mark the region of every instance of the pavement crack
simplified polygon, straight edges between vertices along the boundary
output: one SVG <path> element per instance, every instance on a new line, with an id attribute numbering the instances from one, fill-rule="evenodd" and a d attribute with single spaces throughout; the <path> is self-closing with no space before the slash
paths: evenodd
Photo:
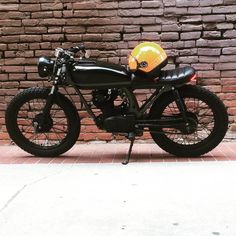
<path id="1" fill-rule="evenodd" d="M 0 210 L 0 213 L 2 213 L 19 195 L 20 194 L 24 191 L 23 190 L 30 186 L 31 186 L 37 183 L 49 178 L 50 177 L 52 177 L 59 174 L 63 172 L 63 170 L 62 170 L 58 172 L 57 173 L 48 175 L 35 180 L 26 184 L 25 184 L 19 189 L 11 196 Z"/>
<path id="2" fill-rule="evenodd" d="M 0 210 L 0 213 L 9 206 L 10 203 L 24 190 L 27 186 L 27 184 L 26 184 L 18 190 L 15 194 L 10 197 L 10 198 Z"/>

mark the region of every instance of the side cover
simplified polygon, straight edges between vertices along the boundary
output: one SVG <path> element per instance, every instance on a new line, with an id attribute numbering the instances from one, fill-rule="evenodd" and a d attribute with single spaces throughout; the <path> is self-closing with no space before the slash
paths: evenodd
<path id="1" fill-rule="evenodd" d="M 131 76 L 129 72 L 122 66 L 111 63 L 104 62 L 92 60 L 86 60 L 84 59 L 79 61 L 72 64 L 70 68 L 70 72 L 72 80 L 75 83 L 80 87 L 83 88 L 117 88 L 131 85 Z"/>

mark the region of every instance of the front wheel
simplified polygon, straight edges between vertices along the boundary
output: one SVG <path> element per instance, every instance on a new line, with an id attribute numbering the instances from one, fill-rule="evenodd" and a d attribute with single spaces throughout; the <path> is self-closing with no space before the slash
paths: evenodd
<path id="1" fill-rule="evenodd" d="M 190 125 L 188 132 L 184 129 L 166 128 L 150 128 L 150 132 L 153 139 L 162 149 L 174 155 L 186 157 L 189 156 L 199 156 L 208 152 L 214 148 L 223 140 L 228 128 L 228 118 L 227 111 L 223 103 L 216 95 L 205 89 L 199 86 L 187 85 L 179 89 L 179 93 L 185 104 L 187 110 L 186 114 Z M 176 104 L 173 94 L 170 92 L 165 94 L 152 105 L 149 115 L 150 119 L 163 119 L 173 117 L 181 118 L 180 112 Z"/>
<path id="2" fill-rule="evenodd" d="M 45 119 L 43 121 L 42 127 L 39 128 L 37 124 L 42 123 L 43 116 L 43 112 L 50 90 L 43 88 L 31 88 L 23 91 L 16 95 L 10 103 L 6 112 L 6 126 L 11 139 L 21 148 L 27 152 L 37 156 L 46 157 L 53 156 L 57 156 L 69 150 L 75 144 L 80 132 L 80 118 L 74 106 L 66 97 L 59 93 L 55 94 L 55 95 L 49 116 Z"/>

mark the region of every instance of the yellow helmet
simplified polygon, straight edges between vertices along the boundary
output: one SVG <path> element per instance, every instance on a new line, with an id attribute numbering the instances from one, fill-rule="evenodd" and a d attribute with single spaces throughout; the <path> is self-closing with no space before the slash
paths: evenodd
<path id="1" fill-rule="evenodd" d="M 152 74 L 158 71 L 162 68 L 167 64 L 167 56 L 165 52 L 161 46 L 153 42 L 143 42 L 145 43 L 141 43 L 134 48 L 129 57 L 128 62 L 130 71 L 134 71 L 132 72 L 138 71 L 146 73 L 150 73 Z"/>

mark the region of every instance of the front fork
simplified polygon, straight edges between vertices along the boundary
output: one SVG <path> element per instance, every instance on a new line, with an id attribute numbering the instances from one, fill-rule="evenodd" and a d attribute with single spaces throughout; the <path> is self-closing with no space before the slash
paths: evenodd
<path id="1" fill-rule="evenodd" d="M 36 132 L 43 132 L 47 129 L 45 124 L 47 124 L 50 117 L 50 112 L 54 102 L 55 96 L 58 90 L 58 86 L 57 85 L 53 85 L 47 99 L 45 106 L 44 106 L 42 114 L 40 115 L 40 119 L 35 120 L 34 124 Z"/>
<path id="2" fill-rule="evenodd" d="M 51 89 L 50 93 L 49 93 L 47 101 L 43 110 L 43 118 L 47 118 L 50 114 L 50 111 L 52 107 L 55 96 L 55 94 L 56 94 L 58 90 L 58 86 L 57 85 L 53 85 L 53 87 Z"/>
<path id="3" fill-rule="evenodd" d="M 63 63 L 62 67 L 57 70 L 56 76 L 53 82 L 53 85 L 47 99 L 47 101 L 44 108 L 43 107 L 43 112 L 41 121 L 39 125 L 39 129 L 41 125 L 42 128 L 44 123 L 50 116 L 50 113 L 55 97 L 56 92 L 57 94 L 58 88 L 58 84 L 59 76 L 64 73 L 66 72 L 66 65 L 64 64 Z"/>

